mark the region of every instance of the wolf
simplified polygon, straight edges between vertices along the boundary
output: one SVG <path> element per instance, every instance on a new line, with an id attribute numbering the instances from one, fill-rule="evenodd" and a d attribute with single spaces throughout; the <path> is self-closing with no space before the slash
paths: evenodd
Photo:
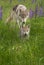
<path id="1" fill-rule="evenodd" d="M 13 8 L 11 13 L 9 17 L 7 18 L 6 23 L 9 22 L 14 18 L 16 19 L 16 23 L 18 24 L 19 28 L 24 24 L 26 24 L 26 22 L 29 16 L 28 10 L 27 10 L 26 6 L 25 6 L 21 4 L 17 5 L 16 4 Z"/>
<path id="2" fill-rule="evenodd" d="M 23 38 L 28 37 L 29 39 L 30 35 L 30 26 L 28 25 L 24 26 L 21 26 L 20 31 L 20 37 L 22 38 L 25 37 Z"/>

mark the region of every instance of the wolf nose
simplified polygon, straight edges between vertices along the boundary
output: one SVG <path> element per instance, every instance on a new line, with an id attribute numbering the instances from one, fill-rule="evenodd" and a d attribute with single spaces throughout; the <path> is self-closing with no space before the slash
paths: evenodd
<path id="1" fill-rule="evenodd" d="M 26 32 L 25 35 L 26 37 Z"/>
<path id="2" fill-rule="evenodd" d="M 22 23 L 25 24 L 25 22 Z"/>

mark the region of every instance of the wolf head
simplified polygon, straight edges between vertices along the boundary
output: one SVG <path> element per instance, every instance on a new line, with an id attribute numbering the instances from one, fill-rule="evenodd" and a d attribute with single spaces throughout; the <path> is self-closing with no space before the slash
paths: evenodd
<path id="1" fill-rule="evenodd" d="M 27 24 L 27 26 L 22 26 L 20 30 L 21 37 L 25 37 L 28 36 L 29 38 L 30 28 Z"/>
<path id="2" fill-rule="evenodd" d="M 26 9 L 25 11 L 21 9 L 20 8 L 20 12 L 19 16 L 22 18 L 26 18 L 28 15 L 28 11 Z"/>

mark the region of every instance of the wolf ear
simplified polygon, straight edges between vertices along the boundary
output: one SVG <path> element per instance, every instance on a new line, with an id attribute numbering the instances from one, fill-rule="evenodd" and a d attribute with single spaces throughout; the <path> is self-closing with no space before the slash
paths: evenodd
<path id="1" fill-rule="evenodd" d="M 21 8 L 20 11 L 21 13 Z"/>

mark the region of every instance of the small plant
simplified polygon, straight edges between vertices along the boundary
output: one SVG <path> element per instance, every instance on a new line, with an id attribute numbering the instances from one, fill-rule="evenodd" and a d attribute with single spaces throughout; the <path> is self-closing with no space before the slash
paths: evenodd
<path id="1" fill-rule="evenodd" d="M 2 6 L 0 6 L 0 20 L 2 20 Z"/>
<path id="2" fill-rule="evenodd" d="M 34 11 L 30 8 L 29 14 L 29 18 L 32 18 L 34 15 Z"/>

